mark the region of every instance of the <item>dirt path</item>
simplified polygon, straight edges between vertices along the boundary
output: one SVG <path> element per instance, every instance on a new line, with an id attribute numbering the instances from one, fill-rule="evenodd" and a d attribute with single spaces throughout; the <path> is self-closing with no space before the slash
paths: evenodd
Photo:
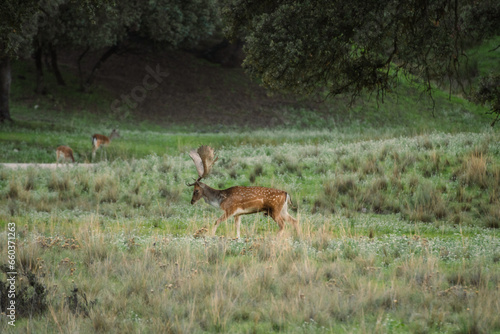
<path id="1" fill-rule="evenodd" d="M 0 166 L 11 169 L 25 169 L 29 167 L 42 168 L 48 168 L 50 169 L 63 168 L 81 166 L 85 167 L 89 167 L 93 165 L 93 164 L 84 163 L 82 164 L 67 164 L 45 163 L 0 163 Z"/>

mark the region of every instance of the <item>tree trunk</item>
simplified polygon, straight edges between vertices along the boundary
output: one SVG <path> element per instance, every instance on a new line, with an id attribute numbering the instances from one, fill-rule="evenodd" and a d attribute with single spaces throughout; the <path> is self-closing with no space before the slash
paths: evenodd
<path id="1" fill-rule="evenodd" d="M 86 81 L 86 86 L 91 86 L 93 82 L 96 73 L 104 62 L 110 57 L 118 51 L 119 47 L 118 45 L 113 45 L 115 46 L 110 47 L 100 58 L 96 63 L 93 68 L 89 76 Z"/>
<path id="2" fill-rule="evenodd" d="M 79 57 L 77 62 L 78 66 L 78 70 L 80 82 L 80 90 L 84 92 L 86 91 L 86 87 L 85 87 L 83 75 L 81 65 L 81 63 L 84 57 L 90 49 L 90 47 L 87 47 L 84 52 L 81 53 Z"/>
<path id="3" fill-rule="evenodd" d="M 9 104 L 10 91 L 11 81 L 11 75 L 10 60 L 7 56 L 3 58 L 0 58 L 0 123 L 2 123 L 6 120 L 13 121 L 10 115 Z"/>
<path id="4" fill-rule="evenodd" d="M 65 86 L 66 85 L 58 66 L 57 55 L 57 50 L 54 48 L 52 44 L 49 44 L 49 50 L 51 58 L 51 66 L 55 76 L 59 85 Z"/>
<path id="5" fill-rule="evenodd" d="M 236 42 L 230 43 L 226 38 L 219 43 L 206 50 L 201 55 L 206 59 L 212 62 L 220 64 L 226 67 L 238 67 L 242 64 L 244 57 L 243 51 L 242 50 L 243 46 L 243 42 L 239 38 Z"/>
<path id="6" fill-rule="evenodd" d="M 35 51 L 35 55 L 36 75 L 36 85 L 35 92 L 39 94 L 46 94 L 46 90 L 44 86 L 43 74 L 42 53 L 42 47 L 38 46 Z"/>

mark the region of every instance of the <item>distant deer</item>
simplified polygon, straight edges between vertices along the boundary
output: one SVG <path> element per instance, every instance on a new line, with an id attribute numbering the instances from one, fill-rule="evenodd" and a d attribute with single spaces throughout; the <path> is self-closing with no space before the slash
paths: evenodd
<path id="1" fill-rule="evenodd" d="M 74 163 L 75 161 L 73 154 L 73 150 L 68 146 L 67 146 L 61 145 L 63 146 L 59 146 L 56 150 L 56 164 L 58 164 L 60 160 L 64 160 L 62 161 L 65 162 L 70 161 Z"/>
<path id="2" fill-rule="evenodd" d="M 241 215 L 262 212 L 275 220 L 279 226 L 278 236 L 283 233 L 284 225 L 284 220 L 292 224 L 297 234 L 299 234 L 297 220 L 290 216 L 287 211 L 289 202 L 291 204 L 290 196 L 284 191 L 272 188 L 237 186 L 222 190 L 217 190 L 199 181 L 203 178 L 208 175 L 213 164 L 217 159 L 213 159 L 214 156 L 213 149 L 207 146 L 201 146 L 197 151 L 193 150 L 189 153 L 195 164 L 198 172 L 199 178 L 193 183 L 187 186 L 194 186 L 194 190 L 191 202 L 192 205 L 202 198 L 209 204 L 220 209 L 224 210 L 224 214 L 216 221 L 212 233 L 214 235 L 219 224 L 229 218 L 234 216 L 237 233 L 237 238 L 240 238 L 240 229 Z"/>
<path id="3" fill-rule="evenodd" d="M 120 137 L 119 133 L 114 128 L 109 136 L 107 136 L 99 134 L 94 134 L 92 137 L 92 147 L 93 145 L 92 154 L 92 160 L 94 160 L 96 151 L 102 146 L 108 146 L 114 138 Z"/>

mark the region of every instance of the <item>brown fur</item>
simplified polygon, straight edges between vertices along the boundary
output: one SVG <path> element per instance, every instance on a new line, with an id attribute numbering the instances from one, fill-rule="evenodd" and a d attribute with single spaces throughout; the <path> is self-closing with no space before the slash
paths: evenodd
<path id="1" fill-rule="evenodd" d="M 94 134 L 92 137 L 92 144 L 93 148 L 92 151 L 92 155 L 93 159 L 95 157 L 95 153 L 99 147 L 109 145 L 112 139 L 120 136 L 116 129 L 113 129 L 109 137 L 104 135 L 98 134 Z"/>
<path id="2" fill-rule="evenodd" d="M 75 160 L 73 154 L 73 150 L 68 146 L 61 145 L 63 146 L 59 146 L 56 150 L 56 160 L 57 164 L 59 162 L 61 157 L 62 157 L 64 161 L 66 161 L 71 160 L 74 164 Z"/>
<path id="3" fill-rule="evenodd" d="M 237 186 L 222 190 L 217 190 L 212 188 L 201 182 L 195 182 L 191 204 L 196 203 L 199 199 L 204 198 L 207 203 L 224 210 L 224 214 L 215 222 L 213 233 L 214 235 L 219 223 L 226 220 L 234 215 L 237 231 L 237 237 L 240 237 L 239 228 L 241 215 L 263 212 L 277 222 L 279 226 L 279 234 L 283 233 L 284 221 L 291 223 L 299 234 L 297 220 L 290 216 L 287 211 L 287 207 L 290 202 L 290 198 L 286 192 L 278 189 L 261 187 L 249 187 Z"/>

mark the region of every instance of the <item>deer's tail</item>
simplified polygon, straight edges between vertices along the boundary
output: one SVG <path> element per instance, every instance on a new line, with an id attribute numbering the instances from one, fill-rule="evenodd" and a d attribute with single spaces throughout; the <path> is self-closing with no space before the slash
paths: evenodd
<path id="1" fill-rule="evenodd" d="M 286 200 L 287 204 L 290 204 L 290 208 L 294 209 L 294 210 L 298 208 L 293 204 L 293 203 L 289 194 L 287 192 L 286 194 Z"/>

